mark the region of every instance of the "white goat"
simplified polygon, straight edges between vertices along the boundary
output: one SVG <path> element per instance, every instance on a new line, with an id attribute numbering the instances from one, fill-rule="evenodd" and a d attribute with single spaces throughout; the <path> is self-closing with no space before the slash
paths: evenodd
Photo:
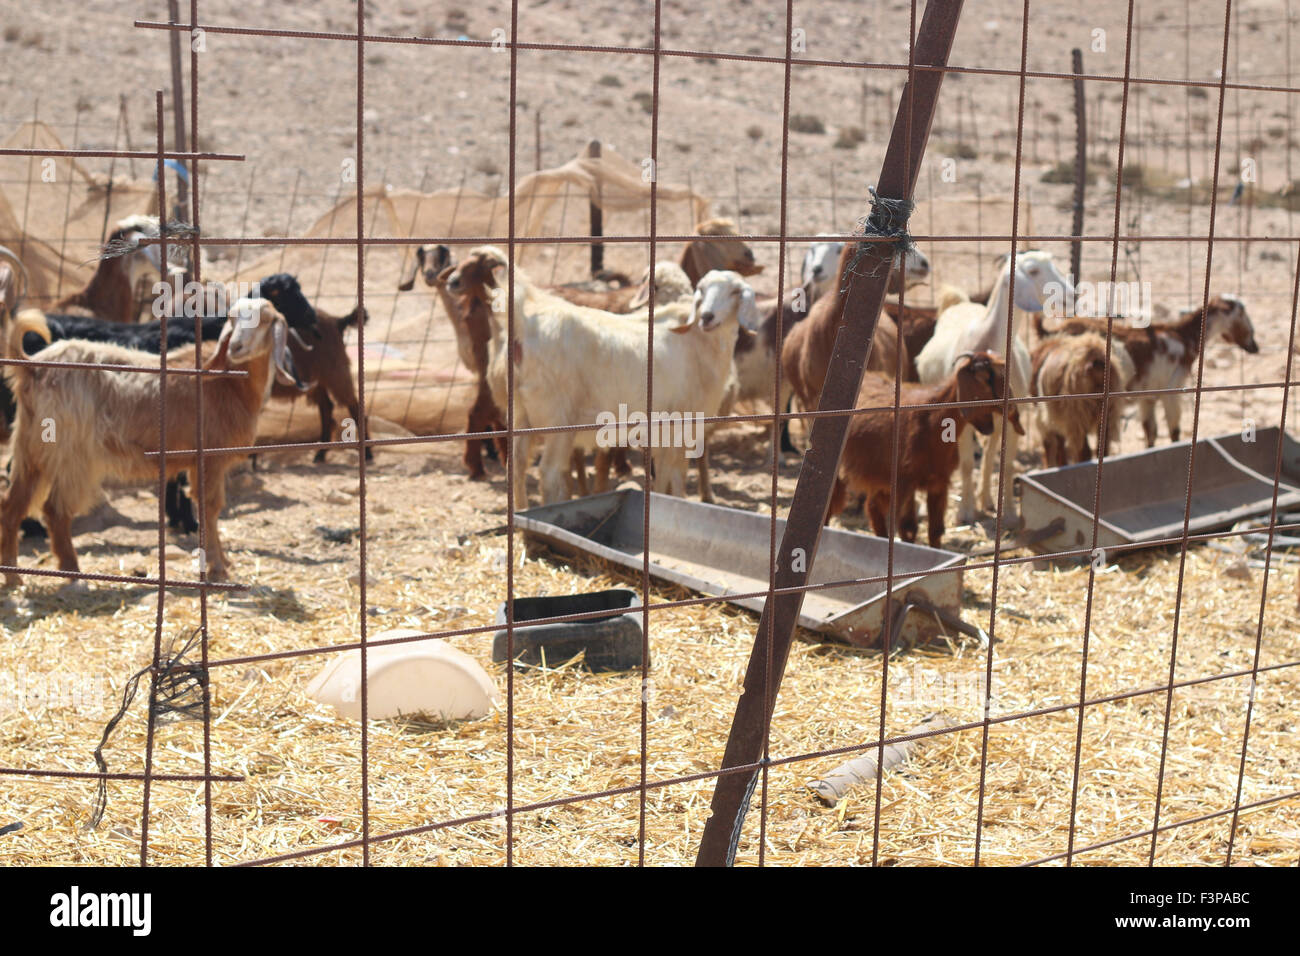
<path id="1" fill-rule="evenodd" d="M 805 255 L 801 270 L 801 283 L 807 291 L 810 300 L 820 297 L 830 290 L 838 271 L 838 263 L 844 242 L 836 240 L 812 243 Z M 828 236 L 828 233 L 819 233 L 818 236 Z"/>
<path id="2" fill-rule="evenodd" d="M 839 270 L 839 261 L 844 242 L 837 240 L 812 243 L 805 255 L 801 269 L 801 283 L 807 292 L 809 305 L 832 289 Z M 909 250 L 901 263 L 895 260 L 903 286 L 909 287 L 925 281 L 930 277 L 931 266 L 927 257 L 917 247 Z M 830 236 L 830 233 L 819 233 L 818 236 Z"/>
<path id="3" fill-rule="evenodd" d="M 753 308 L 752 291 L 737 273 L 713 271 L 704 276 L 690 301 L 680 300 L 656 307 L 654 407 L 646 409 L 647 340 L 645 318 L 607 313 L 575 305 L 545 292 L 515 269 L 515 340 L 513 354 L 507 357 L 503 335 L 498 337 L 488 375 L 495 400 L 506 408 L 507 359 L 515 364 L 514 424 L 516 428 L 547 427 L 606 421 L 622 412 L 672 416 L 684 442 L 696 426 L 687 414 L 716 415 L 732 369 L 732 354 L 742 309 Z M 575 442 L 583 432 L 548 433 L 542 460 L 542 499 L 548 503 L 566 498 L 565 479 Z M 681 448 L 653 449 L 654 487 L 683 493 L 686 454 Z M 531 441 L 524 435 L 516 438 L 511 458 L 517 506 L 527 502 L 525 478 Z M 504 329 L 507 312 L 498 298 L 496 320 Z M 652 428 L 649 439 L 660 437 Z"/>
<path id="4" fill-rule="evenodd" d="M 986 307 L 967 301 L 952 305 L 940 314 L 933 336 L 915 360 L 921 383 L 933 385 L 943 381 L 953 372 L 960 354 L 985 350 L 1001 357 L 1006 348 L 1010 307 L 1011 269 L 1015 269 L 1015 306 L 1017 310 L 1011 337 L 1012 355 L 1006 359 L 1007 377 L 1012 398 L 1030 395 L 1031 357 L 1018 332 L 1028 320 L 1028 313 L 1040 312 L 1049 294 L 1070 288 L 1068 281 L 1057 269 L 1049 252 L 1027 251 L 1008 258 L 995 281 Z M 958 519 L 960 523 L 973 523 L 976 513 L 972 479 L 977 439 L 973 429 L 966 429 L 960 436 L 962 496 Z M 987 512 L 994 509 L 991 492 L 995 455 L 1000 446 L 1003 421 L 999 415 L 982 460 L 979 507 Z M 1006 435 L 1006 462 L 1000 488 L 1004 516 L 1014 516 L 1014 502 L 1011 494 L 1014 463 L 1019 442 L 1014 429 Z"/>

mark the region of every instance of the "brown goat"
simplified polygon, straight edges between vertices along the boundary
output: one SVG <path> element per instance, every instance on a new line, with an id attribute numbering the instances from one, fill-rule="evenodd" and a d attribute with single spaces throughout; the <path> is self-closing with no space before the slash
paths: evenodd
<path id="1" fill-rule="evenodd" d="M 742 239 L 692 240 L 683 250 L 679 263 L 693 288 L 708 271 L 733 271 L 743 276 L 755 275 L 763 271 L 763 266 L 756 264 L 753 251 Z M 633 284 L 622 274 L 606 275 L 606 283 L 611 279 L 623 283 L 617 287 L 593 288 L 591 283 L 577 283 L 546 287 L 548 292 L 572 303 L 613 313 L 628 313 L 645 305 L 649 280 L 648 273 L 639 284 Z M 738 231 L 734 222 L 728 219 L 710 219 L 696 226 L 696 232 L 703 236 L 738 236 Z"/>
<path id="2" fill-rule="evenodd" d="M 272 389 L 272 397 L 292 402 L 301 396 L 318 406 L 320 421 L 320 442 L 330 442 L 333 432 L 333 415 L 335 404 L 345 406 L 356 428 L 362 430 L 358 400 L 351 364 L 344 341 L 344 331 L 358 322 L 358 309 L 343 317 L 335 317 L 316 309 L 319 338 L 309 350 L 295 335 L 288 343 L 301 380 L 314 384 L 305 394 L 293 385 L 277 380 Z M 319 448 L 313 459 L 317 464 L 326 461 L 326 448 Z M 371 448 L 365 446 L 366 461 L 373 460 Z M 362 323 L 368 319 L 368 313 L 360 316 Z"/>
<path id="3" fill-rule="evenodd" d="M 711 241 L 691 240 L 684 249 L 679 263 L 693 286 L 697 285 L 702 277 L 710 271 L 733 271 L 742 276 L 752 276 L 762 272 L 763 266 L 756 263 L 753 252 L 743 240 L 737 238 L 733 240 L 717 240 Z M 711 237 L 739 235 L 735 222 L 729 219 L 715 218 L 698 224 L 695 231 L 698 235 Z"/>
<path id="4" fill-rule="evenodd" d="M 299 381 L 286 341 L 292 338 L 283 317 L 263 298 L 237 301 L 213 355 L 202 366 L 209 370 L 243 369 L 248 375 L 203 377 L 197 385 L 193 376 L 42 366 L 7 366 L 6 375 L 17 399 L 18 415 L 14 427 L 11 485 L 0 506 L 0 563 L 16 567 L 19 525 L 24 517 L 39 509 L 49 530 L 50 545 L 62 571 L 80 570 L 70 531 L 72 518 L 89 510 L 105 482 L 157 481 L 159 462 L 147 453 L 159 450 L 158 407 L 164 387 L 170 425 L 165 434 L 167 477 L 196 468 L 196 455 L 183 453 L 194 446 L 199 388 L 204 398 L 203 448 L 241 447 L 253 444 L 271 376 L 287 382 Z M 227 566 L 218 530 L 218 517 L 225 503 L 225 475 L 242 455 L 206 453 L 202 458 L 204 498 L 202 516 L 208 578 L 217 581 L 227 579 Z M 51 344 L 31 357 L 40 361 L 121 365 L 158 369 L 158 356 L 112 344 L 70 339 Z M 36 332 L 49 342 L 49 330 L 41 313 L 31 309 L 19 315 L 9 333 L 10 354 L 20 354 L 25 332 Z M 195 345 L 170 350 L 166 358 L 170 367 L 195 367 Z M 9 571 L 6 584 L 19 584 L 19 575 Z M 58 425 L 57 440 L 48 440 L 52 425 Z"/>
<path id="5" fill-rule="evenodd" d="M 449 266 L 453 265 L 453 258 L 449 247 L 442 244 L 426 244 L 418 247 L 409 267 L 403 274 L 398 286 L 399 291 L 409 291 L 413 288 L 417 274 L 422 275 L 427 286 L 434 287 L 438 276 Z"/>
<path id="6" fill-rule="evenodd" d="M 832 292 L 819 298 L 811 307 L 806 318 L 795 324 L 786 337 L 781 353 L 782 374 L 803 410 L 816 410 L 825 380 L 836 336 L 844 320 L 844 311 L 847 297 L 843 290 L 847 267 L 855 253 L 856 243 L 846 243 L 842 251 Z M 868 370 L 879 371 L 892 378 L 900 360 L 900 345 L 897 326 L 889 316 L 882 313 L 879 318 L 867 365 Z M 903 380 L 915 379 L 915 369 L 910 356 L 902 347 Z"/>
<path id="7" fill-rule="evenodd" d="M 97 261 L 96 271 L 82 290 L 63 297 L 51 308 L 51 312 L 80 312 L 106 320 L 127 323 L 136 321 L 140 307 L 135 294 L 135 287 L 140 276 L 159 271 L 150 256 L 151 250 L 156 252 L 158 246 L 146 247 L 121 255 L 102 257 Z M 154 217 L 132 216 L 119 222 L 116 229 L 109 235 L 109 244 L 137 243 L 141 237 L 158 236 L 158 223 Z"/>
<path id="8" fill-rule="evenodd" d="M 848 494 L 866 494 L 874 532 L 881 537 L 889 535 L 889 511 L 892 504 L 898 534 L 904 541 L 915 542 L 918 529 L 913 495 L 922 488 L 926 491 L 929 546 L 941 546 L 951 477 L 960 462 L 958 438 L 968 423 L 987 436 L 993 429 L 996 403 L 1007 393 L 1004 361 L 989 352 L 981 352 L 962 356 L 948 379 L 936 386 L 901 383 L 900 404 L 924 406 L 897 412 L 903 428 L 898 443 L 897 500 L 890 499 L 895 413 L 892 409 L 858 414 L 852 418 L 826 521 L 843 510 Z M 893 406 L 895 383 L 881 373 L 867 371 L 857 398 L 858 407 Z M 1023 435 L 1016 406 L 1011 406 L 1009 416 L 1013 427 Z M 989 401 L 986 407 L 950 407 L 956 402 Z"/>
<path id="9" fill-rule="evenodd" d="M 886 299 L 882 307 L 882 312 L 888 314 L 900 328 L 907 354 L 913 358 L 918 355 L 933 336 L 940 309 L 934 306 L 900 305 L 897 301 Z M 905 373 L 904 381 L 913 381 Z"/>
<path id="10" fill-rule="evenodd" d="M 413 287 L 417 273 L 422 275 L 426 284 L 435 290 L 453 328 L 461 361 L 475 378 L 477 385 L 475 400 L 469 411 L 467 433 L 504 430 L 504 418 L 493 401 L 485 377 L 492 336 L 492 322 L 488 299 L 495 284 L 491 264 L 487 264 L 482 256 L 472 255 L 458 269 L 448 247 L 444 245 L 425 245 L 418 248 L 412 265 L 399 284 L 399 290 L 406 291 Z M 471 481 L 486 480 L 480 439 L 468 439 L 463 457 Z M 499 438 L 489 445 L 504 461 L 508 444 L 504 438 Z M 457 274 L 457 284 L 454 292 L 447 287 L 453 274 Z"/>
<path id="11" fill-rule="evenodd" d="M 1079 335 L 1048 337 L 1038 344 L 1032 355 L 1031 394 L 1038 396 L 1086 395 L 1103 392 L 1106 386 L 1107 364 L 1106 342 L 1103 336 L 1090 332 Z M 1056 467 L 1088 460 L 1093 457 L 1087 436 L 1097 430 L 1102 420 L 1103 401 L 1100 397 L 1066 399 L 1039 403 L 1037 417 L 1047 467 Z M 1124 347 L 1114 347 L 1110 359 L 1110 391 L 1115 392 L 1126 390 L 1133 376 L 1133 366 Z M 1119 400 L 1112 400 L 1107 420 L 1112 425 L 1117 419 Z"/>
<path id="12" fill-rule="evenodd" d="M 477 392 L 468 416 L 467 433 L 505 430 L 505 417 L 493 400 L 486 376 L 493 333 L 493 322 L 490 299 L 497 285 L 493 270 L 499 264 L 493 257 L 476 250 L 457 266 L 448 266 L 437 278 L 434 287 L 452 324 L 461 361 L 476 380 Z M 466 441 L 463 461 L 469 471 L 470 480 L 485 480 L 486 473 L 483 465 L 481 439 L 470 438 Z M 504 437 L 498 437 L 492 442 L 503 463 L 508 459 L 508 443 Z"/>

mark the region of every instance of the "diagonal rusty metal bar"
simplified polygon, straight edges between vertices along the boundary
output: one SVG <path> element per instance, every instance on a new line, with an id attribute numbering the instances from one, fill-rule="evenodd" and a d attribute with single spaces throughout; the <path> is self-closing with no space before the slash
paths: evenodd
<path id="1" fill-rule="evenodd" d="M 931 69 L 913 73 L 903 90 L 876 192 L 881 200 L 911 200 L 938 102 L 938 95 L 962 9 L 962 0 L 929 0 L 918 31 L 914 64 Z M 769 594 L 757 631 L 722 764 L 723 769 L 761 763 L 771 715 L 780 686 L 804 592 Z M 818 411 L 854 408 L 885 293 L 895 249 L 893 241 L 860 241 L 853 270 L 837 293 L 844 299 L 844 322 L 838 331 Z M 778 555 L 773 591 L 805 584 L 810 577 L 850 419 L 847 414 L 816 418 Z M 696 861 L 698 866 L 721 866 L 733 863 L 743 821 L 759 775 L 757 770 L 720 775 L 713 795 L 711 816 L 705 825 Z M 795 572 L 791 558 L 798 551 L 806 556 L 806 568 Z"/>

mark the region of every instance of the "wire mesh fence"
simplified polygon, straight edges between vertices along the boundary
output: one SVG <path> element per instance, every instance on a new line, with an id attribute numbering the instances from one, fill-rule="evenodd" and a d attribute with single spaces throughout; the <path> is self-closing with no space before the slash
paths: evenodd
<path id="1" fill-rule="evenodd" d="M 901 4 L 869 14 L 882 35 L 868 50 L 850 48 L 791 0 L 768 11 L 780 49 L 682 46 L 680 12 L 645 3 L 642 43 L 577 44 L 515 1 L 486 40 L 375 30 L 364 0 L 348 28 L 309 30 L 205 16 L 191 0 L 186 19 L 135 21 L 134 28 L 190 42 L 186 107 L 191 144 L 207 143 L 206 42 L 347 47 L 355 72 L 340 186 L 261 186 L 262 166 L 209 190 L 209 170 L 243 161 L 241 152 L 169 148 L 163 93 L 156 93 L 150 147 L 130 149 L 127 122 L 54 124 L 37 112 L 0 151 L 0 243 L 42 260 L 31 301 L 48 309 L 89 276 L 121 202 L 169 210 L 168 174 L 140 183 L 134 173 L 183 163 L 193 235 L 143 237 L 141 247 L 184 244 L 193 281 L 209 268 L 233 281 L 292 271 L 327 316 L 355 306 L 356 410 L 343 425 L 267 405 L 254 441 L 209 445 L 207 389 L 179 413 L 160 384 L 154 445 L 139 451 L 157 472 L 156 541 L 144 572 L 106 573 L 111 547 L 80 572 L 57 507 L 44 510 L 60 569 L 5 563 L 6 575 L 101 584 L 94 617 L 122 612 L 136 633 L 152 600 L 152 660 L 138 771 L 85 770 L 38 747 L 0 771 L 19 791 L 53 779 L 106 782 L 107 813 L 81 859 L 260 864 L 295 862 L 688 862 L 1231 863 L 1243 855 L 1294 861 L 1298 788 L 1287 770 L 1300 582 L 1282 545 L 1299 529 L 1300 462 L 1287 428 L 1299 276 L 1293 215 L 1289 2 L 1281 17 L 1143 9 L 1133 0 L 1072 20 L 1069 42 L 1035 43 L 1037 24 L 1065 5 L 1026 0 L 1000 23 L 955 3 Z M 623 552 L 621 570 L 579 555 L 563 566 L 535 556 L 538 517 L 527 501 L 530 442 L 543 440 L 543 494 L 562 450 L 603 425 L 599 417 L 538 412 L 593 355 L 544 351 L 531 284 L 586 279 L 595 193 L 576 173 L 639 196 L 618 216 L 609 195 L 598 246 L 633 280 L 692 245 L 746 244 L 775 286 L 764 300 L 776 353 L 759 399 L 736 407 L 676 408 L 709 429 L 713 466 L 724 478 L 727 509 L 761 521 L 724 563 L 707 539 L 742 533 L 715 509 L 676 515 L 674 499 L 622 489 L 618 514 L 592 517 L 581 536 Z M 410 57 L 482 70 L 506 88 L 506 154 L 475 173 L 427 168 L 403 191 L 371 152 L 366 77 Z M 336 722 L 257 689 L 351 655 L 364 675 L 379 653 L 502 635 L 500 706 L 468 732 L 452 721 L 371 721 L 372 679 L 354 686 L 357 723 Z M 280 566 L 279 553 L 323 548 L 305 528 L 242 554 L 225 581 L 211 493 L 233 456 L 352 452 L 325 475 L 356 482 L 329 504 L 355 513 L 356 527 L 317 529 L 341 556 Z M 528 68 L 548 58 L 623 64 L 637 72 L 647 149 L 546 167 Z M 442 244 L 462 264 L 491 245 L 505 254 L 493 313 L 505 396 L 499 427 L 474 427 L 471 408 L 486 372 L 453 355 L 451 371 L 429 367 L 459 341 L 428 299 L 395 291 L 416 247 Z M 521 599 L 618 583 L 635 585 L 641 650 L 631 675 L 603 683 L 567 666 L 512 667 L 526 637 Z M 781 77 L 775 140 L 749 135 L 772 168 L 754 176 L 725 156 L 664 155 L 682 139 L 682 107 L 664 93 L 669 65 Z M 15 699 L 103 697 L 129 674 L 55 678 L 49 655 L 76 597 L 37 592 L 11 621 Z M 496 438 L 508 445 L 481 530 L 460 526 L 445 459 L 389 470 L 382 459 Z M 647 283 L 642 382 L 617 384 L 649 413 L 682 375 L 661 359 L 677 332 L 707 340 L 699 292 L 683 332 L 654 319 L 672 310 Z M 1055 323 L 1091 315 L 1104 350 L 1093 385 L 1043 391 Z M 1083 163 L 1090 196 L 1082 235 L 1072 231 L 1068 47 L 1091 44 L 1088 111 Z M 982 337 L 955 348 L 935 385 L 906 341 L 912 314 L 940 336 L 957 285 Z M 980 522 L 974 484 L 964 480 L 953 551 L 940 552 L 949 477 L 982 422 L 992 433 L 980 463 L 998 481 Z M 1045 461 L 1014 483 L 1019 426 L 1040 438 L 1084 407 L 1084 461 Z M 1191 401 L 1189 439 L 1143 453 L 1136 427 L 1116 439 L 1128 406 L 1171 405 Z M 183 462 L 192 472 L 201 521 L 193 555 L 168 541 L 167 483 Z M 806 107 L 821 75 L 852 91 L 836 145 L 816 150 Z M 782 309 L 807 288 L 798 267 L 806 244 L 831 240 L 845 245 L 824 304 Z M 847 646 L 796 642 L 869 592 L 880 598 L 871 627 L 842 631 Z M 179 367 L 121 365 L 124 375 L 203 382 L 254 375 L 213 365 L 200 347 Z M 1080 243 L 1082 273 L 1056 283 L 1066 302 L 1051 308 L 1036 251 Z M 133 168 L 98 206 L 87 199 L 104 181 L 65 166 L 42 191 L 39 163 L 98 161 Z M 196 680 L 198 740 L 161 700 L 179 670 Z M 921 561 L 914 496 L 940 469 L 944 493 L 926 496 L 931 544 L 950 564 Z M 1181 366 L 1174 385 L 1115 381 L 1117 351 L 1146 367 Z M 1285 71 L 1260 71 L 1246 31 L 1285 34 Z M 842 533 L 864 542 L 867 519 L 884 533 L 870 567 L 842 558 Z M 1145 354 L 1125 334 L 1154 322 L 1180 343 Z M 6 369 L 103 369 L 103 364 L 8 355 Z M 645 448 L 637 486 L 658 490 L 672 461 Z M 733 231 L 701 236 L 707 180 Z M 862 486 L 862 519 L 823 531 L 845 494 Z M 607 609 L 526 618 L 528 628 L 609 619 Z M 929 277 L 909 289 L 899 276 L 912 243 L 928 260 Z M 273 470 L 241 517 L 282 506 Z M 10 537 L 25 513 L 14 474 L 0 521 Z M 981 32 L 993 55 L 952 63 L 962 35 Z M 791 165 L 813 157 L 822 189 L 792 189 Z M 807 443 L 798 469 L 778 452 L 785 424 Z M 980 360 L 993 370 L 984 393 L 954 383 Z M 811 360 L 788 343 L 820 355 L 822 383 L 789 380 Z M 533 350 L 568 365 L 550 380 L 528 363 Z M 55 859 L 73 851 L 47 826 L 41 851 Z M 883 462 L 883 479 L 856 481 L 863 457 Z M 250 236 L 254 204 L 280 225 Z M 189 316 L 162 313 L 162 341 Z M 292 492 L 307 495 L 318 480 L 304 469 Z M 956 607 L 938 608 L 932 587 L 950 589 Z M 193 629 L 188 662 L 172 642 Z"/>

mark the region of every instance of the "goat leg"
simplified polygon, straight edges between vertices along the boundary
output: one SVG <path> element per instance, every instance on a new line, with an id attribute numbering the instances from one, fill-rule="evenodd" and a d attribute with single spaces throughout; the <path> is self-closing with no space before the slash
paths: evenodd
<path id="1" fill-rule="evenodd" d="M 888 537 L 889 533 L 887 510 L 891 503 L 887 492 L 876 492 L 869 496 L 867 508 L 874 534 L 879 537 Z"/>
<path id="2" fill-rule="evenodd" d="M 9 567 L 17 567 L 18 539 L 19 528 L 30 505 L 34 487 L 32 481 L 18 480 L 11 485 L 0 506 L 0 562 Z M 20 576 L 13 572 L 5 572 L 5 583 L 9 586 L 18 586 L 21 582 Z"/>
<path id="3" fill-rule="evenodd" d="M 612 456 L 609 448 L 598 448 L 594 455 L 593 473 L 594 471 L 593 491 L 598 494 L 608 490 Z M 621 447 L 615 450 L 615 454 L 622 451 Z"/>
<path id="4" fill-rule="evenodd" d="M 47 498 L 42 510 L 49 530 L 50 549 L 58 561 L 60 571 L 79 571 L 79 563 L 73 546 L 70 532 L 71 516 L 55 504 L 52 498 Z"/>
<path id="5" fill-rule="evenodd" d="M 696 461 L 699 484 L 700 501 L 711 504 L 714 500 L 711 489 L 708 456 L 708 444 L 706 439 L 702 444 L 700 457 Z"/>
<path id="6" fill-rule="evenodd" d="M 585 497 L 589 495 L 589 486 L 586 468 L 586 460 L 585 449 L 575 446 L 570 457 L 570 462 L 573 474 L 576 480 L 577 492 L 578 497 Z"/>
<path id="7" fill-rule="evenodd" d="M 612 455 L 612 463 L 615 474 L 620 478 L 624 478 L 631 474 L 632 470 L 627 458 L 627 452 L 625 448 L 619 447 L 613 450 Z"/>
<path id="8" fill-rule="evenodd" d="M 527 486 L 527 471 L 529 466 L 532 447 L 532 435 L 516 435 L 509 460 L 510 480 L 514 486 L 514 506 L 517 511 L 528 507 Z"/>
<path id="9" fill-rule="evenodd" d="M 319 386 L 316 391 L 316 400 L 320 421 L 320 442 L 325 443 L 332 441 L 333 421 L 333 404 L 324 388 Z M 326 448 L 321 448 L 316 451 L 313 460 L 315 464 L 325 463 L 326 458 Z"/>
<path id="10" fill-rule="evenodd" d="M 928 540 L 930 547 L 939 548 L 945 531 L 945 514 L 949 493 L 949 484 L 947 480 L 937 481 L 927 489 L 927 526 Z"/>
<path id="11" fill-rule="evenodd" d="M 482 449 L 479 440 L 471 438 L 466 441 L 463 456 L 463 462 L 469 473 L 469 480 L 474 481 L 486 480 L 486 474 L 482 460 Z M 480 430 L 475 420 L 474 409 L 471 409 L 466 431 L 471 435 Z"/>
<path id="12" fill-rule="evenodd" d="M 780 428 L 780 442 L 779 446 L 781 454 L 793 454 L 797 456 L 802 455 L 792 441 L 790 433 L 790 419 L 782 418 Z M 783 405 L 784 411 L 789 414 L 794 398 L 793 390 L 787 385 L 782 389 L 788 393 Z"/>
<path id="13" fill-rule="evenodd" d="M 974 483 L 973 474 L 977 449 L 977 440 L 974 434 L 974 429 L 964 428 L 958 438 L 960 457 L 961 489 L 962 500 L 958 513 L 959 524 L 973 524 L 976 518 Z"/>
<path id="14" fill-rule="evenodd" d="M 832 517 L 840 513 L 844 507 L 847 491 L 843 478 L 837 475 L 828 507 L 824 524 L 828 526 Z"/>
<path id="15" fill-rule="evenodd" d="M 188 484 L 187 472 L 181 472 L 167 483 L 166 488 L 165 507 L 170 527 L 186 534 L 193 534 L 199 530 L 199 525 L 194 512 L 193 502 L 184 489 Z"/>
<path id="16" fill-rule="evenodd" d="M 225 479 L 229 464 L 215 463 L 208 468 L 204 483 L 204 496 L 200 517 L 203 525 L 206 550 L 204 565 L 209 581 L 224 581 L 228 579 L 226 561 L 218 530 L 218 519 L 225 503 Z"/>
<path id="17" fill-rule="evenodd" d="M 1146 440 L 1146 444 L 1148 448 L 1154 447 L 1157 437 L 1157 426 L 1154 400 L 1143 400 L 1140 405 L 1140 417 Z"/>
<path id="18" fill-rule="evenodd" d="M 919 519 L 915 493 L 909 490 L 905 494 L 901 489 L 898 505 L 897 523 L 898 535 L 905 543 L 915 543 L 919 532 Z"/>
<path id="19" fill-rule="evenodd" d="M 475 400 L 470 409 L 467 430 L 470 434 L 494 430 L 495 407 L 493 403 L 485 380 L 480 378 Z M 480 440 L 471 438 L 466 443 L 463 461 L 469 472 L 469 479 L 473 481 L 486 480 L 486 474 L 482 460 L 482 452 Z"/>
<path id="20" fill-rule="evenodd" d="M 1180 440 L 1181 433 L 1180 424 L 1182 404 L 1180 395 L 1169 395 L 1161 397 L 1171 441 L 1176 442 Z"/>

